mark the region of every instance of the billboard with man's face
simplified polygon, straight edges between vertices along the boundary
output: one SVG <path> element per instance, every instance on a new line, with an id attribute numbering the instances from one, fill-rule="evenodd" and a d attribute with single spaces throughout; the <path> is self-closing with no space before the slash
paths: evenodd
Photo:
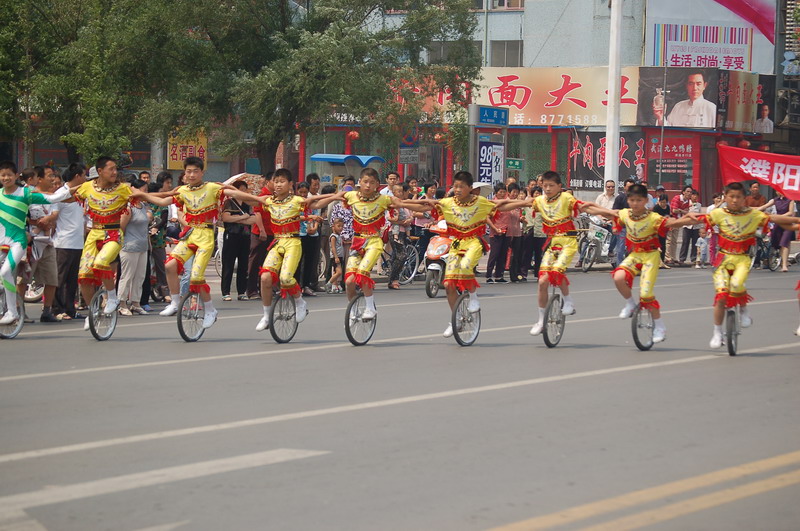
<path id="1" fill-rule="evenodd" d="M 713 129 L 717 126 L 717 105 L 719 93 L 719 71 L 714 69 L 667 68 L 641 67 L 639 75 L 639 103 L 637 117 L 637 126 L 659 126 Z"/>

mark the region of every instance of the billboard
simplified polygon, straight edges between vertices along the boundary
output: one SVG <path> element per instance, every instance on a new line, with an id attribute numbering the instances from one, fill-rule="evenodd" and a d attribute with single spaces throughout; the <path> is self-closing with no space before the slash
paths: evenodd
<path id="1" fill-rule="evenodd" d="M 207 161 L 208 149 L 208 143 L 207 138 L 204 132 L 200 132 L 195 136 L 185 136 L 176 131 L 168 136 L 167 157 L 167 170 L 179 170 L 183 169 L 183 162 L 188 157 L 195 156 Z"/>
<path id="2" fill-rule="evenodd" d="M 645 65 L 702 68 L 713 68 L 770 74 L 774 71 L 776 1 L 771 0 L 648 0 L 646 6 Z"/>
<path id="3" fill-rule="evenodd" d="M 490 67 L 482 69 L 482 79 L 475 102 L 480 105 L 509 108 L 508 126 L 602 126 L 606 124 L 607 106 L 607 67 L 585 68 L 558 67 L 554 68 L 509 68 Z M 621 73 L 621 125 L 635 125 L 638 100 L 639 67 L 624 67 Z"/>
<path id="4" fill-rule="evenodd" d="M 641 67 L 639 75 L 639 91 L 640 103 L 638 107 L 637 126 L 664 126 L 709 129 L 717 128 L 717 105 L 719 97 L 719 70 L 715 69 Z"/>
<path id="5" fill-rule="evenodd" d="M 606 152 L 606 133 L 594 132 L 577 132 L 573 132 L 571 149 L 569 153 L 569 186 L 577 190 L 588 191 L 603 192 L 605 166 L 614 160 Z M 630 177 L 643 182 L 649 182 L 647 176 L 647 148 L 644 133 L 621 133 L 619 142 L 620 150 L 616 158 L 619 169 L 619 180 L 622 181 Z"/>

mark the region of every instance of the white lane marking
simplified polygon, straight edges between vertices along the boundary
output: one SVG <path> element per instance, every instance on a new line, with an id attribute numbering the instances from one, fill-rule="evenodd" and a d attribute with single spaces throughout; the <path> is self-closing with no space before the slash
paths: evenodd
<path id="1" fill-rule="evenodd" d="M 19 337 L 28 337 L 59 334 L 63 335 L 74 333 L 86 334 L 82 326 L 44 330 L 23 330 Z M 160 318 L 150 320 L 146 317 L 139 322 L 118 324 L 115 329 L 135 328 L 135 327 L 168 325 L 175 326 L 175 317 L 166 319 Z M 379 308 L 386 308 L 435 304 L 443 304 L 447 302 L 445 298 L 399 303 L 381 304 Z M 535 295 L 535 291 L 531 293 L 494 296 L 482 298 L 486 301 L 495 301 L 503 299 L 520 298 L 530 298 Z M 616 292 L 616 287 L 590 290 L 572 290 L 571 294 L 588 294 L 593 293 Z M 217 320 L 260 318 L 262 313 L 230 316 L 219 316 Z M 312 313 L 337 312 L 343 313 L 347 306 L 329 308 L 311 308 Z M 691 283 L 661 284 L 658 288 L 679 287 L 685 287 L 695 285 L 708 285 L 708 282 L 695 282 Z M 132 319 L 139 319 L 139 316 Z"/>
<path id="2" fill-rule="evenodd" d="M 126 491 L 146 487 L 234 471 L 264 466 L 328 454 L 331 452 L 294 449 L 276 449 L 268 451 L 159 469 L 63 486 L 45 488 L 40 490 L 0 497 L 0 522 L 3 514 L 11 514 L 26 509 Z"/>
<path id="3" fill-rule="evenodd" d="M 184 364 L 264 356 L 297 352 L 306 352 L 322 350 L 328 350 L 353 347 L 348 341 L 318 345 L 287 348 L 281 349 L 188 358 L 136 363 L 77 369 L 17 375 L 0 377 L 0 383 L 60 376 L 87 374 L 101 372 Z M 406 341 L 441 338 L 441 333 L 413 336 L 408 336 L 371 340 L 370 344 L 400 343 Z M 581 319 L 568 319 L 569 325 L 603 321 L 620 320 L 616 315 Z M 480 330 L 483 334 L 530 328 L 530 324 L 490 328 Z M 662 311 L 661 314 L 667 314 L 702 311 L 710 311 L 709 307 L 699 307 Z M 751 302 L 749 306 L 786 303 L 794 303 L 797 299 L 782 299 L 784 300 Z"/>
<path id="4" fill-rule="evenodd" d="M 416 395 L 376 401 L 255 418 L 236 421 L 115 438 L 1 455 L 0 463 L 4 463 L 121 445 L 249 427 L 281 422 L 385 407 L 474 394 L 511 389 L 541 384 L 574 380 L 583 378 L 613 374 L 719 359 L 716 355 L 701 356 L 588 371 L 516 381 Z"/>
<path id="5" fill-rule="evenodd" d="M 184 520 L 182 521 L 165 524 L 158 525 L 145 528 L 142 528 L 136 531 L 174 531 L 174 530 L 189 524 L 192 520 Z M 0 531 L 4 531 L 1 528 Z"/>
<path id="6" fill-rule="evenodd" d="M 10 510 L 5 512 L 0 512 L 0 531 L 48 531 L 45 527 L 37 521 L 29 516 L 24 510 Z"/>

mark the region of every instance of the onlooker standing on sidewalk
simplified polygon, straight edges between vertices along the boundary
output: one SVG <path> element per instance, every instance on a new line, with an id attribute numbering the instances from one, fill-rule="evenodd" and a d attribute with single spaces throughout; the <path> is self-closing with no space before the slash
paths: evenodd
<path id="1" fill-rule="evenodd" d="M 223 301 L 232 301 L 230 293 L 235 263 L 236 265 L 236 283 L 238 300 L 247 300 L 248 264 L 250 245 L 250 226 L 253 222 L 250 206 L 232 197 L 226 200 L 221 218 L 224 224 L 222 251 L 222 264 L 221 287 Z M 240 191 L 247 191 L 248 187 L 246 181 L 240 180 L 232 184 Z"/>
<path id="2" fill-rule="evenodd" d="M 709 242 L 708 247 L 710 264 L 713 266 L 716 262 L 716 258 L 718 246 L 718 227 L 714 226 L 709 233 Z M 719 207 L 723 201 L 723 193 L 715 193 L 712 197 L 713 203 L 706 208 L 706 215 L 710 214 L 715 209 Z"/>
<path id="3" fill-rule="evenodd" d="M 673 218 L 679 218 L 688 213 L 690 205 L 692 188 L 689 184 L 682 189 L 682 193 L 673 197 L 670 203 L 671 214 Z M 666 263 L 670 265 L 679 263 L 679 258 L 677 250 L 677 246 L 680 229 L 676 227 L 669 230 L 667 238 L 667 244 Z"/>
<path id="4" fill-rule="evenodd" d="M 249 254 L 248 259 L 247 294 L 249 299 L 260 299 L 260 270 L 266 257 L 268 248 L 273 239 L 268 212 L 264 211 L 260 204 L 252 210 L 255 217 L 254 223 L 251 228 Z M 273 194 L 272 181 L 273 172 L 269 172 L 261 179 L 259 197 Z"/>
<path id="5" fill-rule="evenodd" d="M 302 272 L 300 284 L 305 295 L 315 296 L 317 292 L 325 291 L 319 287 L 319 269 L 321 245 L 320 233 L 322 217 L 322 209 L 312 209 L 309 214 L 317 218 L 307 222 L 305 236 L 301 235 L 302 256 Z M 308 187 L 308 196 L 316 196 L 320 194 L 320 177 L 315 173 L 311 173 L 306 178 L 306 183 Z"/>
<path id="6" fill-rule="evenodd" d="M 168 214 L 169 208 L 151 204 L 150 208 L 153 218 L 150 229 L 150 255 L 152 259 L 148 258 L 148 269 L 152 261 L 156 280 L 156 290 L 168 303 L 171 299 L 165 271 L 166 253 L 166 230 L 168 222 Z M 156 182 L 148 184 L 148 191 L 152 193 L 172 191 L 173 176 L 168 172 L 160 172 L 156 178 Z M 145 276 L 141 302 L 142 307 L 149 306 L 150 276 L 152 272 L 148 270 Z"/>
<path id="7" fill-rule="evenodd" d="M 31 265 L 31 276 L 39 285 L 44 285 L 43 308 L 40 319 L 41 322 L 55 322 L 59 320 L 53 313 L 52 309 L 58 284 L 58 270 L 57 259 L 52 237 L 56 224 L 57 215 L 53 210 L 53 204 L 32 204 L 29 208 L 30 227 L 33 238 L 31 253 L 34 259 Z M 58 179 L 53 169 L 47 166 L 33 191 L 45 194 L 51 194 L 56 192 Z M 23 286 L 21 293 L 25 291 Z"/>
<path id="8" fill-rule="evenodd" d="M 665 218 L 670 218 L 671 211 L 668 200 L 668 197 L 665 193 L 659 196 L 657 204 L 652 210 L 656 213 Z M 671 267 L 665 263 L 665 256 L 667 245 L 666 246 L 667 237 L 659 234 L 660 250 L 661 264 L 661 268 L 669 269 Z"/>
<path id="9" fill-rule="evenodd" d="M 329 293 L 342 293 L 342 288 L 341 283 L 345 261 L 342 233 L 344 222 L 341 218 L 334 218 L 331 223 L 332 231 L 329 237 L 329 250 L 332 273 L 329 281 L 326 285 L 326 291 Z"/>
<path id="10" fill-rule="evenodd" d="M 690 265 L 696 261 L 697 254 L 696 243 L 699 236 L 699 228 L 704 224 L 697 224 L 683 227 L 682 240 L 679 259 L 681 263 L 688 263 Z M 702 210 L 702 206 L 699 200 L 699 195 L 697 191 L 693 190 L 691 192 L 688 210 L 690 213 L 700 214 Z"/>
<path id="11" fill-rule="evenodd" d="M 403 266 L 407 258 L 406 248 L 407 238 L 407 232 L 412 223 L 413 219 L 409 210 L 404 208 L 390 208 L 387 212 L 387 218 L 389 222 L 389 241 L 392 251 L 392 259 L 391 266 L 388 278 L 388 285 L 389 289 L 400 289 L 399 278 Z M 406 183 L 399 183 L 394 185 L 392 195 L 401 200 L 406 200 L 410 191 L 410 186 Z"/>
<path id="12" fill-rule="evenodd" d="M 76 299 L 78 291 L 78 274 L 85 233 L 85 221 L 83 207 L 77 202 L 67 203 L 61 202 L 53 205 L 53 211 L 56 215 L 56 228 L 54 238 L 54 245 L 58 269 L 58 280 L 53 309 L 53 313 L 62 319 L 81 319 L 85 317 L 76 314 Z M 81 164 L 72 162 L 62 175 L 65 187 L 73 187 L 83 184 L 86 180 L 86 168 Z"/>
<path id="13" fill-rule="evenodd" d="M 510 251 L 510 261 L 508 265 L 509 273 L 509 278 L 511 282 L 518 282 L 524 280 L 521 271 L 522 231 L 521 225 L 522 209 L 515 209 L 508 212 L 508 226 L 506 234 L 508 241 L 508 247 Z M 511 182 L 507 187 L 509 200 L 518 200 L 520 193 L 520 186 L 515 182 Z"/>
<path id="14" fill-rule="evenodd" d="M 611 261 L 614 268 L 624 260 L 628 253 L 626 242 L 626 230 L 623 228 L 617 235 L 615 254 L 616 259 Z M 616 197 L 611 209 L 620 210 L 624 208 L 629 208 L 627 197 L 627 193 L 630 187 L 637 182 L 633 179 L 629 178 L 624 181 L 624 188 Z"/>
<path id="15" fill-rule="evenodd" d="M 121 268 L 118 291 L 120 300 L 119 314 L 129 316 L 134 313 L 142 315 L 148 313 L 140 304 L 143 283 L 147 268 L 147 260 L 149 245 L 149 226 L 152 219 L 152 213 L 147 203 L 131 203 L 129 207 L 130 213 L 122 216 L 121 225 L 125 227 L 123 245 L 119 255 Z M 131 185 L 135 189 L 147 192 L 148 184 L 139 179 L 135 179 Z M 129 218 L 126 225 L 125 217 Z"/>
<path id="16" fill-rule="evenodd" d="M 393 195 L 393 186 L 399 182 L 399 174 L 395 171 L 391 171 L 387 173 L 386 178 L 387 186 L 380 190 L 380 195 Z"/>
<path id="17" fill-rule="evenodd" d="M 431 239 L 432 234 L 429 228 L 433 222 L 430 212 L 412 212 L 413 220 L 412 231 L 412 235 L 418 238 L 415 244 L 420 260 L 421 267 L 424 264 L 424 259 L 427 247 Z M 428 184 L 423 186 L 423 198 L 435 200 L 436 188 L 436 184 Z M 416 199 L 414 196 L 412 199 Z"/>
<path id="18" fill-rule="evenodd" d="M 508 283 L 504 276 L 507 252 L 510 238 L 506 236 L 510 219 L 510 212 L 498 212 L 490 225 L 490 249 L 486 273 L 487 283 Z M 500 200 L 507 198 L 507 189 L 504 184 L 498 183 L 495 187 L 495 197 Z"/>
<path id="19" fill-rule="evenodd" d="M 761 194 L 760 190 L 760 186 L 758 182 L 753 182 L 750 186 L 750 195 L 747 196 L 745 200 L 746 206 L 752 208 L 758 208 L 765 205 L 767 201 L 766 197 Z"/>

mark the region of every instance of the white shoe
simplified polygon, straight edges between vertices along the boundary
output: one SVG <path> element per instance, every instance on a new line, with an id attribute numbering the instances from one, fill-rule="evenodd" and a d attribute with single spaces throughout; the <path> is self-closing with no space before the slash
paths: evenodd
<path id="1" fill-rule="evenodd" d="M 178 308 L 178 303 L 171 302 L 166 308 L 159 313 L 159 315 L 164 316 L 172 316 L 176 314 L 177 314 L 179 307 Z"/>
<path id="2" fill-rule="evenodd" d="M 308 315 L 309 313 L 307 306 L 303 305 L 302 307 L 298 306 L 296 308 L 296 321 L 298 324 L 303 322 Z"/>
<path id="3" fill-rule="evenodd" d="M 575 314 L 576 310 L 573 302 L 569 302 L 565 301 L 562 307 L 562 314 L 566 316 Z"/>
<path id="4" fill-rule="evenodd" d="M 534 324 L 530 331 L 530 335 L 535 336 L 537 336 L 541 334 L 544 326 L 543 322 L 536 322 L 538 323 Z"/>
<path id="5" fill-rule="evenodd" d="M 18 314 L 15 313 L 10 310 L 8 310 L 3 316 L 0 320 L 0 325 L 9 325 L 17 321 L 19 318 Z"/>
<path id="6" fill-rule="evenodd" d="M 452 323 L 449 323 L 443 334 L 443 337 L 448 338 L 452 337 L 453 336 L 453 332 Z"/>
<path id="7" fill-rule="evenodd" d="M 90 330 L 90 326 L 89 317 L 86 317 L 84 322 L 84 326 L 83 327 L 84 331 L 88 331 Z"/>
<path id="8" fill-rule="evenodd" d="M 373 319 L 377 316 L 377 312 L 376 309 L 366 307 L 362 315 L 362 320 L 369 320 Z"/>
<path id="9" fill-rule="evenodd" d="M 269 316 L 265 316 L 261 318 L 261 319 L 258 323 L 255 329 L 257 331 L 263 331 L 269 328 Z"/>
<path id="10" fill-rule="evenodd" d="M 210 328 L 215 322 L 219 311 L 215 309 L 211 311 L 206 311 L 203 320 L 203 328 L 206 329 Z"/>
<path id="11" fill-rule="evenodd" d="M 103 310 L 103 314 L 109 315 L 113 314 L 120 306 L 120 300 L 117 298 L 113 299 L 109 298 L 106 302 L 106 304 Z"/>
<path id="12" fill-rule="evenodd" d="M 655 327 L 653 333 L 653 337 L 652 339 L 653 343 L 659 343 L 664 341 L 666 336 L 666 328 Z"/>
<path id="13" fill-rule="evenodd" d="M 723 343 L 723 337 L 721 333 L 714 333 L 709 344 L 710 348 L 715 349 L 717 349 L 721 347 Z"/>
<path id="14" fill-rule="evenodd" d="M 741 327 L 743 328 L 747 328 L 751 326 L 753 322 L 752 318 L 748 314 L 744 313 L 740 313 Z"/>
<path id="15" fill-rule="evenodd" d="M 798 326 L 798 328 L 795 333 L 795 335 L 800 336 L 800 326 Z"/>
<path id="16" fill-rule="evenodd" d="M 619 318 L 624 319 L 630 318 L 635 310 L 635 306 L 631 306 L 627 304 L 626 304 L 624 308 L 620 311 Z"/>
<path id="17" fill-rule="evenodd" d="M 480 311 L 480 303 L 478 299 L 472 299 L 472 297 L 469 301 L 468 306 L 467 308 L 470 313 L 476 313 Z"/>

